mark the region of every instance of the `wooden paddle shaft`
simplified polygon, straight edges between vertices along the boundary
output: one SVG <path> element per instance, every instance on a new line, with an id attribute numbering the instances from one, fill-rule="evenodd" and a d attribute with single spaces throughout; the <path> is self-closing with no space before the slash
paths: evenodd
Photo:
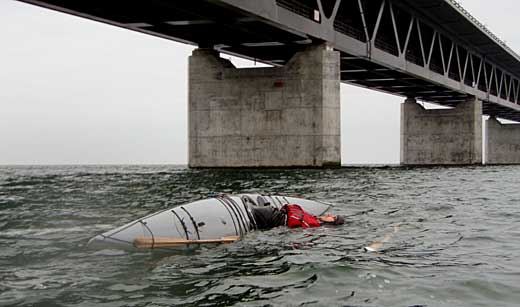
<path id="1" fill-rule="evenodd" d="M 174 247 L 182 245 L 193 244 L 208 244 L 231 243 L 237 241 L 241 237 L 237 236 L 228 236 L 217 239 L 194 240 L 190 240 L 178 238 L 158 237 L 153 238 L 149 237 L 138 237 L 133 241 L 135 248 L 149 248 Z"/>

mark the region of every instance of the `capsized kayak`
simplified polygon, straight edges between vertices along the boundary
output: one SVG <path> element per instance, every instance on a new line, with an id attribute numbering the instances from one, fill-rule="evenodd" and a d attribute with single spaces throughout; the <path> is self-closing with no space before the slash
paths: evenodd
<path id="1" fill-rule="evenodd" d="M 122 226 L 93 237 L 88 244 L 94 246 L 117 248 L 126 248 L 145 247 L 149 248 L 172 247 L 186 247 L 194 244 L 207 243 L 222 243 L 231 242 L 242 237 L 249 232 L 255 230 L 255 223 L 250 210 L 250 206 L 271 206 L 279 209 L 286 204 L 298 204 L 306 211 L 317 216 L 322 214 L 330 208 L 331 204 L 298 198 L 282 196 L 276 196 L 253 194 L 240 194 L 236 195 L 220 195 L 216 197 L 193 202 L 153 213 Z"/>

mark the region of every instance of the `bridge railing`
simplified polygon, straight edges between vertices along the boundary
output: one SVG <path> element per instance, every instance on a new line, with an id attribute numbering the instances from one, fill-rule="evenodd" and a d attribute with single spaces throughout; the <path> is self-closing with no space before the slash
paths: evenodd
<path id="1" fill-rule="evenodd" d="M 360 41 L 365 42 L 366 42 L 366 36 L 364 32 L 338 19 L 336 19 L 334 23 L 334 26 L 335 30 L 348 36 Z"/>
<path id="2" fill-rule="evenodd" d="M 476 25 L 493 39 L 504 48 L 508 50 L 509 52 L 520 60 L 520 56 L 512 49 L 508 46 L 506 42 L 502 40 L 490 30 L 470 13 L 457 1 L 455 0 L 446 0 L 450 3 L 462 14 Z"/>
<path id="3" fill-rule="evenodd" d="M 312 0 L 311 2 L 307 1 L 293 0 L 276 0 L 277 5 L 306 18 L 314 21 L 320 23 L 321 19 L 319 15 L 315 17 L 315 12 L 319 10 L 316 4 L 316 1 Z M 314 5 L 310 4 L 313 3 Z"/>

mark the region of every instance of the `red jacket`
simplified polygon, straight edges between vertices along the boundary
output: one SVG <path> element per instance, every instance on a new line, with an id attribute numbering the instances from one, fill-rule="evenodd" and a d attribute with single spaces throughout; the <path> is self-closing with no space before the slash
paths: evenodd
<path id="1" fill-rule="evenodd" d="M 308 213 L 303 210 L 299 205 L 293 204 L 288 204 L 281 208 L 287 212 L 287 225 L 289 228 L 302 227 L 303 229 L 308 228 L 316 227 L 320 227 L 321 223 L 319 221 L 315 216 Z"/>

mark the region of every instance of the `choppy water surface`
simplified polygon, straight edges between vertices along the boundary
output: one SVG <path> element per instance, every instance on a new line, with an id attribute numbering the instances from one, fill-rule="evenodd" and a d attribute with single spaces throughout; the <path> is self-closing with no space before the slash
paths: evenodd
<path id="1" fill-rule="evenodd" d="M 520 300 L 520 167 L 432 168 L 347 168 L 332 170 L 193 170 L 172 166 L 65 166 L 61 167 L 0 167 L 0 305 L 4 306 L 519 306 Z M 337 203 L 332 211 L 348 216 L 348 223 L 342 227 L 305 230 L 290 230 L 283 228 L 249 234 L 245 239 L 235 244 L 207 247 L 185 252 L 131 252 L 116 250 L 95 250 L 85 246 L 90 237 L 154 211 L 207 197 L 212 192 L 238 193 L 257 192 L 289 195 Z M 365 253 L 363 247 L 393 231 L 395 225 L 401 226 L 379 253 Z"/>

